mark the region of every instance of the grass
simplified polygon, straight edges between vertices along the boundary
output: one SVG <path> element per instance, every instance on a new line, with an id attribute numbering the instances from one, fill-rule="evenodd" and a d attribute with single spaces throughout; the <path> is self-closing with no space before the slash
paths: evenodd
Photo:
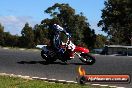
<path id="1" fill-rule="evenodd" d="M 0 88 L 109 88 L 107 87 L 99 87 L 95 86 L 97 87 L 93 86 L 87 85 L 71 84 L 67 84 L 55 83 L 50 83 L 39 80 L 31 80 L 25 79 L 14 77 L 4 76 L 0 76 Z"/>

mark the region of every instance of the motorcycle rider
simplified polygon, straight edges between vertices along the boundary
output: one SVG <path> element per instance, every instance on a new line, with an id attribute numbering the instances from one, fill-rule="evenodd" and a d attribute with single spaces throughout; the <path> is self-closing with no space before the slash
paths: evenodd
<path id="1" fill-rule="evenodd" d="M 59 53 L 63 55 L 65 50 L 59 46 L 63 45 L 61 44 L 63 43 L 60 38 L 60 32 L 63 32 L 66 36 L 67 34 L 68 39 L 70 37 L 69 33 L 62 27 L 57 24 L 54 24 L 53 27 L 55 31 L 54 38 L 53 39 L 53 43 L 56 50 L 60 52 Z M 74 58 L 74 53 L 72 52 L 68 55 L 71 55 L 68 57 L 73 58 Z M 66 63 L 67 63 L 67 60 L 63 59 L 62 61 Z"/>
<path id="2" fill-rule="evenodd" d="M 53 40 L 54 47 L 58 50 L 62 49 L 60 47 L 60 46 L 62 42 L 61 43 L 60 36 L 60 32 L 62 32 L 68 36 L 70 36 L 69 33 L 67 33 L 65 29 L 62 27 L 56 24 L 54 24 L 53 27 L 55 31 L 54 37 Z"/>

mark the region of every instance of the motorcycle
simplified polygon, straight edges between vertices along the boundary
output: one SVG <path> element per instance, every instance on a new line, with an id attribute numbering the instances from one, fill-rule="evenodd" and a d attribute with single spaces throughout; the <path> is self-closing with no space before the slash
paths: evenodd
<path id="1" fill-rule="evenodd" d="M 61 47 L 60 45 L 60 50 L 57 50 L 57 51 L 53 49 L 53 47 L 47 45 L 43 45 L 41 53 L 41 57 L 48 63 L 52 63 L 58 59 L 62 61 L 63 62 L 67 62 L 67 60 L 69 60 L 74 59 L 76 55 L 77 55 L 82 62 L 87 64 L 91 64 L 90 65 L 95 63 L 96 59 L 95 61 L 95 57 L 93 57 L 93 56 L 89 54 L 89 49 L 82 47 L 77 46 L 73 43 L 72 42 L 69 36 L 67 39 L 67 42 L 65 43 L 62 42 Z"/>

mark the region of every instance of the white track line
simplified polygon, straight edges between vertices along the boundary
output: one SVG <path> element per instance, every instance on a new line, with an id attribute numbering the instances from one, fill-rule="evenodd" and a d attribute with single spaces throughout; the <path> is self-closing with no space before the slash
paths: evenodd
<path id="1" fill-rule="evenodd" d="M 94 86 L 99 86 L 101 84 L 90 84 Z"/>
<path id="2" fill-rule="evenodd" d="M 6 47 L 2 48 L 6 50 L 8 49 L 10 49 Z"/>
<path id="3" fill-rule="evenodd" d="M 25 76 L 12 74 L 0 73 L 1 76 L 6 76 L 15 77 L 19 77 L 24 79 L 35 80 L 44 80 L 45 82 L 54 83 L 64 83 L 62 84 L 68 83 L 77 84 L 77 82 L 73 81 L 59 80 L 55 79 L 51 79 L 45 78 L 35 77 Z M 107 87 L 107 86 L 111 88 L 126 88 L 124 87 L 111 86 L 107 85 L 95 84 L 91 84 L 92 86 L 96 86 Z M 90 86 L 90 83 L 86 83 L 89 84 Z"/>
<path id="4" fill-rule="evenodd" d="M 117 88 L 117 86 L 108 86 L 111 88 Z"/>
<path id="5" fill-rule="evenodd" d="M 102 87 L 108 87 L 108 85 L 99 85 Z"/>

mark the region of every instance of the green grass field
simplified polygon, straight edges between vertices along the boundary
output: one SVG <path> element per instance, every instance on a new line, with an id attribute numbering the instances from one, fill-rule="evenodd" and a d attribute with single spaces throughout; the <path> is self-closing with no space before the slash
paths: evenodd
<path id="1" fill-rule="evenodd" d="M 46 82 L 39 80 L 31 80 L 19 78 L 6 76 L 0 76 L 0 88 L 109 88 L 107 87 L 101 87 L 86 85 L 72 84 L 66 84 L 56 83 L 52 83 Z"/>

